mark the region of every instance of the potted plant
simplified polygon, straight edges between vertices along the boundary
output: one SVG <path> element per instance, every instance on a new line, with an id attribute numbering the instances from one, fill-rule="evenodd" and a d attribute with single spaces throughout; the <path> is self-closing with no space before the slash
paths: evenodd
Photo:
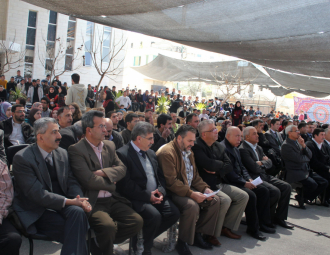
<path id="1" fill-rule="evenodd" d="M 11 91 L 10 94 L 11 100 L 9 101 L 16 101 L 16 99 L 21 98 L 27 99 L 27 97 L 20 89 L 16 88 L 15 87 L 15 91 Z"/>
<path id="2" fill-rule="evenodd" d="M 203 111 L 201 110 L 206 109 L 206 104 L 202 103 L 199 103 L 195 105 L 195 108 L 198 110 Z"/>
<path id="3" fill-rule="evenodd" d="M 157 105 L 158 107 L 156 111 L 158 114 L 162 114 L 162 113 L 166 114 L 168 111 L 168 109 L 170 102 L 166 97 L 160 97 L 158 100 L 158 105 Z"/>

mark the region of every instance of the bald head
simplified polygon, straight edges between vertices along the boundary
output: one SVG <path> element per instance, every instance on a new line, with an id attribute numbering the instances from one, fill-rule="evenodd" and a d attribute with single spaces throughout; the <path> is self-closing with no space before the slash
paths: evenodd
<path id="1" fill-rule="evenodd" d="M 232 127 L 228 127 L 226 133 L 226 138 L 230 144 L 234 147 L 236 147 L 240 145 L 241 139 L 241 132 L 239 128 L 234 126 L 230 126 Z"/>
<path id="2" fill-rule="evenodd" d="M 105 135 L 105 140 L 109 140 L 112 134 L 113 127 L 113 123 L 111 119 L 107 118 L 105 118 L 105 124 L 107 132 L 106 137 Z"/>

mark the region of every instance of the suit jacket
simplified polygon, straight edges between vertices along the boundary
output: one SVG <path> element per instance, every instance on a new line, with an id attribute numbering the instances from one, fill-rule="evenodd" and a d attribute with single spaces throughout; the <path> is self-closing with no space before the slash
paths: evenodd
<path id="1" fill-rule="evenodd" d="M 116 150 L 117 150 L 123 146 L 124 145 L 124 141 L 123 138 L 120 133 L 114 130 L 112 132 L 113 139 L 112 142 L 114 142 Z"/>
<path id="2" fill-rule="evenodd" d="M 226 179 L 226 175 L 233 170 L 232 164 L 229 158 L 225 152 L 225 147 L 218 142 L 214 142 L 210 148 L 199 136 L 196 140 L 192 150 L 194 153 L 196 165 L 199 173 L 202 178 L 213 190 L 217 189 L 216 185 L 222 182 L 228 183 L 228 180 Z M 205 169 L 210 172 L 214 172 L 215 174 L 206 173 Z"/>
<path id="3" fill-rule="evenodd" d="M 326 142 L 328 141 L 324 141 L 323 144 L 324 151 L 328 154 L 326 155 L 329 155 L 330 158 L 330 145 Z"/>
<path id="4" fill-rule="evenodd" d="M 126 172 L 126 168 L 125 166 L 118 157 L 115 151 L 115 146 L 113 142 L 109 141 L 103 141 L 104 145 L 102 151 L 102 159 L 103 169 L 93 149 L 86 139 L 81 139 L 79 142 L 69 147 L 68 151 L 70 163 L 72 171 L 81 185 L 85 196 L 89 198 L 89 202 L 93 207 L 95 204 L 100 190 L 105 190 L 110 192 L 115 199 L 130 205 L 129 201 L 121 197 L 116 191 L 116 186 L 114 183 L 125 177 Z M 92 172 L 102 169 L 107 176 L 107 178 L 97 176 Z"/>
<path id="5" fill-rule="evenodd" d="M 329 178 L 330 176 L 329 170 L 330 168 L 330 157 L 325 146 L 326 146 L 325 143 L 327 142 L 324 141 L 320 150 L 317 145 L 312 139 L 311 141 L 306 142 L 306 144 L 312 153 L 312 157 L 310 161 L 310 165 L 311 169 L 322 176 L 323 177 Z"/>
<path id="6" fill-rule="evenodd" d="M 125 129 L 119 133 L 121 134 L 121 135 L 123 139 L 125 145 L 126 144 L 131 140 L 131 131 L 127 129 Z"/>
<path id="7" fill-rule="evenodd" d="M 248 180 L 252 179 L 248 172 L 242 163 L 239 150 L 231 145 L 226 138 L 220 143 L 225 146 L 226 150 L 225 150 L 232 163 L 233 169 L 233 171 L 232 171 L 226 175 L 226 179 L 228 180 L 228 184 L 232 184 L 239 187 L 243 187 Z"/>
<path id="8" fill-rule="evenodd" d="M 304 140 L 306 144 L 307 142 L 308 141 L 312 141 L 311 137 L 309 135 L 305 134 L 301 134 L 301 136 Z"/>
<path id="9" fill-rule="evenodd" d="M 0 123 L 0 130 L 1 128 L 4 132 L 4 144 L 5 148 L 6 148 L 13 145 L 9 140 L 9 136 L 12 134 L 13 128 L 12 122 L 12 118 L 8 118 L 8 119 L 1 122 Z M 31 127 L 28 123 L 24 122 L 21 124 L 22 132 L 23 136 L 26 144 L 31 144 L 35 142 L 35 138 L 33 132 L 33 127 Z"/>
<path id="10" fill-rule="evenodd" d="M 27 94 L 27 98 L 30 98 L 30 101 L 33 105 L 34 101 L 33 103 L 34 90 L 34 86 L 31 86 L 31 88 L 30 86 Z M 38 90 L 38 95 L 40 101 L 43 96 L 44 96 L 43 89 L 42 87 L 37 85 L 38 87 L 37 92 Z"/>
<path id="11" fill-rule="evenodd" d="M 264 153 L 267 153 L 270 148 L 271 150 L 270 144 L 266 137 L 264 133 L 258 133 L 259 138 L 258 145 L 263 149 Z"/>
<path id="12" fill-rule="evenodd" d="M 180 117 L 184 118 L 188 115 L 190 114 L 191 113 L 187 111 L 186 114 L 186 116 L 185 116 L 184 115 L 184 111 L 180 111 L 179 113 L 179 117 Z"/>
<path id="13" fill-rule="evenodd" d="M 283 163 L 284 161 L 286 172 L 286 180 L 288 183 L 292 183 L 300 181 L 306 179 L 309 175 L 309 169 L 310 171 L 309 164 L 310 160 L 312 157 L 312 153 L 307 146 L 303 149 L 299 144 L 299 149 L 295 141 L 288 138 L 283 142 L 281 149 L 281 154 Z"/>
<path id="14" fill-rule="evenodd" d="M 254 179 L 260 176 L 260 178 L 264 181 L 269 181 L 270 177 L 268 174 L 266 174 L 265 170 L 271 168 L 272 166 L 272 162 L 270 159 L 266 160 L 262 160 L 262 159 L 265 155 L 261 147 L 257 146 L 256 150 L 258 155 L 258 159 L 255 153 L 248 143 L 247 145 L 246 141 L 243 141 L 239 148 L 241 159 L 243 164 L 246 168 L 252 178 Z M 259 161 L 264 165 L 260 166 L 255 162 Z"/>
<path id="15" fill-rule="evenodd" d="M 142 210 L 143 205 L 150 202 L 151 192 L 146 190 L 147 182 L 147 177 L 144 169 L 136 152 L 130 142 L 116 151 L 117 155 L 127 168 L 126 176 L 122 180 L 118 182 L 117 186 L 120 193 L 131 201 L 134 209 L 138 212 Z M 157 189 L 165 196 L 166 192 L 164 187 L 166 186 L 165 179 L 162 171 L 158 165 L 157 158 L 155 152 L 149 149 L 146 154 L 152 164 L 155 177 L 157 185 Z"/>
<path id="16" fill-rule="evenodd" d="M 60 148 L 53 151 L 53 160 L 56 170 L 59 184 L 66 197 L 53 193 L 52 192 L 52 184 L 48 170 L 44 159 L 37 145 L 38 144 L 33 144 L 16 153 L 13 160 L 13 172 L 15 179 L 15 198 L 13 203 L 13 207 L 28 233 L 35 234 L 37 231 L 34 224 L 42 215 L 46 209 L 61 210 L 63 207 L 65 197 L 68 198 L 72 199 L 79 195 L 83 198 L 83 193 L 79 184 L 71 172 L 67 153 L 64 149 Z"/>
<path id="17" fill-rule="evenodd" d="M 66 150 L 72 145 L 78 142 L 79 141 L 77 136 L 76 133 L 75 128 L 72 124 L 71 126 L 64 128 L 59 131 L 62 137 L 59 146 L 62 148 Z"/>
<path id="18" fill-rule="evenodd" d="M 166 140 L 163 138 L 158 128 L 155 128 L 154 137 L 154 143 L 151 147 L 152 150 L 156 152 L 157 152 L 158 149 L 164 145 L 172 141 L 174 138 L 175 137 L 174 132 L 171 132 L 171 133 L 167 138 Z"/>
<path id="19" fill-rule="evenodd" d="M 280 146 L 278 142 L 275 138 L 271 130 L 268 130 L 265 134 L 266 137 L 269 142 L 270 147 L 274 149 L 276 152 L 278 156 L 279 154 L 280 156 L 281 152 Z M 280 133 L 276 132 L 276 134 L 281 145 L 282 145 L 283 141 L 282 137 Z"/>

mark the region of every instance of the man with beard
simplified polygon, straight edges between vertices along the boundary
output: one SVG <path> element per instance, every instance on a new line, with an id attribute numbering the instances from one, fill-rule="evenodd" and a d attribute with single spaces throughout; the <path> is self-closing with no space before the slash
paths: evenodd
<path id="1" fill-rule="evenodd" d="M 168 143 L 174 139 L 174 136 L 171 131 L 172 127 L 172 119 L 169 115 L 165 114 L 162 114 L 158 116 L 157 121 L 157 128 L 155 129 L 154 136 L 154 143 L 151 147 L 152 150 L 156 152 L 160 147 L 167 143 Z"/>
<path id="2" fill-rule="evenodd" d="M 72 113 L 69 107 L 68 106 L 64 106 L 59 109 L 57 115 L 58 123 L 60 127 L 61 128 L 65 128 L 72 125 L 73 118 L 72 117 Z"/>

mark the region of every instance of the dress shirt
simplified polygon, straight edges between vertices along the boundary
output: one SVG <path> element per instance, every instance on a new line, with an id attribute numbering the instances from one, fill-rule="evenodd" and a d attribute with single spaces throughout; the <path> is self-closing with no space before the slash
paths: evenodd
<path id="1" fill-rule="evenodd" d="M 256 151 L 258 143 L 257 145 L 257 143 L 254 145 L 251 143 L 245 140 L 246 143 L 251 147 L 255 154 L 259 162 L 259 160 L 260 160 L 258 155 L 257 151 Z"/>
<path id="2" fill-rule="evenodd" d="M 182 151 L 182 154 L 186 169 L 186 173 L 189 187 L 190 187 L 193 179 L 193 167 L 190 161 L 189 156 L 191 155 L 191 151 L 185 152 L 186 151 Z"/>
<path id="3" fill-rule="evenodd" d="M 98 146 L 96 146 L 89 142 L 87 138 L 85 138 L 86 140 L 90 145 L 94 151 L 98 159 L 101 166 L 101 169 L 103 169 L 102 156 L 102 150 L 104 145 L 105 144 L 101 141 Z M 98 199 L 99 198 L 111 197 L 113 195 L 109 192 L 104 190 L 100 190 L 98 195 Z"/>
<path id="4" fill-rule="evenodd" d="M 143 155 L 139 147 L 135 145 L 133 141 L 130 142 L 136 152 L 140 154 L 142 157 Z"/>
<path id="5" fill-rule="evenodd" d="M 23 136 L 21 124 L 15 123 L 12 118 L 12 123 L 13 129 L 11 135 L 9 137 L 9 141 L 14 145 L 25 144 L 24 136 Z"/>
<path id="6" fill-rule="evenodd" d="M 113 135 L 111 135 L 109 139 L 109 141 L 113 141 Z"/>
<path id="7" fill-rule="evenodd" d="M 317 143 L 315 139 L 313 137 L 312 139 L 317 145 L 320 151 L 322 147 L 322 143 L 318 144 L 320 143 Z"/>
<path id="8" fill-rule="evenodd" d="M 200 114 L 199 117 L 201 120 L 203 117 L 204 121 L 205 119 L 209 119 L 209 116 L 206 114 Z"/>
<path id="9" fill-rule="evenodd" d="M 3 219 L 7 217 L 8 213 L 8 209 L 11 205 L 13 200 L 14 194 L 13 186 L 9 172 L 6 164 L 0 160 L 0 226 L 2 223 Z"/>

